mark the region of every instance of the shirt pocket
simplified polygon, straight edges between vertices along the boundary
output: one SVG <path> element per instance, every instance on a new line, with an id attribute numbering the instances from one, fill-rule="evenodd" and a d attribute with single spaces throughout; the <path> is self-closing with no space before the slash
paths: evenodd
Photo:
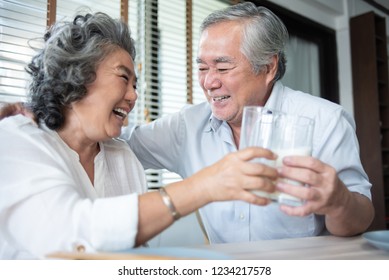
<path id="1" fill-rule="evenodd" d="M 296 216 L 290 216 L 286 214 L 279 210 L 279 204 L 272 204 L 263 208 L 263 217 L 265 229 L 269 238 L 279 239 L 284 238 L 304 237 L 316 235 L 316 226 L 315 215 L 311 214 L 307 216 L 302 217 Z"/>

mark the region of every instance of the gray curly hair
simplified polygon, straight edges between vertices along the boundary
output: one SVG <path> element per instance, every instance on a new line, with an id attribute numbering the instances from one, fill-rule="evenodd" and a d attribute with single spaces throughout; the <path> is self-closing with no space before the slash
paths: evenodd
<path id="1" fill-rule="evenodd" d="M 133 40 L 128 25 L 120 20 L 116 20 L 105 14 L 99 12 L 93 14 L 77 15 L 72 22 L 59 22 L 53 25 L 44 35 L 44 46 L 26 67 L 26 71 L 31 75 L 32 79 L 29 88 L 29 105 L 39 121 L 43 121 L 51 130 L 56 130 L 62 127 L 64 123 L 64 109 L 73 102 L 82 99 L 86 94 L 86 86 L 95 80 L 97 66 L 105 57 L 116 49 L 121 48 L 128 52 L 134 60 L 136 54 Z"/>
<path id="2" fill-rule="evenodd" d="M 273 81 L 281 79 L 285 73 L 286 65 L 285 46 L 289 37 L 288 32 L 284 24 L 275 14 L 265 7 L 257 6 L 249 1 L 241 4 L 234 5 L 221 10 L 216 11 L 207 16 L 201 24 L 200 29 L 201 34 L 206 29 L 211 26 L 218 23 L 228 21 L 239 21 L 244 25 L 243 40 L 241 47 L 241 51 L 251 63 L 253 72 L 257 74 L 267 65 L 271 62 L 271 58 L 276 54 L 278 57 L 278 69 Z"/>

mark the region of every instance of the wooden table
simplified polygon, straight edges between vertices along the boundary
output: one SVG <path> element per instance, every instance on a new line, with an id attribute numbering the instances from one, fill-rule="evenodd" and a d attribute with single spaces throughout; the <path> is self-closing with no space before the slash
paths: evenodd
<path id="1" fill-rule="evenodd" d="M 215 255 L 238 260 L 389 260 L 389 251 L 379 249 L 370 244 L 360 236 L 352 237 L 318 236 L 320 237 L 311 237 L 275 240 L 265 240 L 252 242 L 204 245 L 191 246 L 187 247 L 176 247 L 146 248 L 146 251 L 131 251 L 123 253 L 105 252 L 95 253 L 58 252 L 48 255 L 47 258 L 72 259 L 82 259 L 95 260 L 100 259 L 131 260 L 149 260 L 172 259 L 207 259 L 208 254 L 210 259 L 215 259 Z M 200 257 L 193 255 L 193 249 L 202 249 Z M 177 249 L 182 250 L 180 256 L 175 255 Z M 161 251 L 157 252 L 161 248 L 164 254 L 160 255 Z M 194 251 L 199 252 L 199 250 Z"/>
<path id="2" fill-rule="evenodd" d="M 216 244 L 196 246 L 196 248 L 200 248 L 222 253 L 230 256 L 235 259 L 276 260 L 311 260 L 329 259 L 337 260 L 341 259 L 348 260 L 389 260 L 389 251 L 385 251 L 377 248 L 371 245 L 364 239 L 360 236 L 352 237 L 320 236 L 318 237 L 310 237 L 289 239 L 273 240 L 267 240 L 243 243 Z"/>

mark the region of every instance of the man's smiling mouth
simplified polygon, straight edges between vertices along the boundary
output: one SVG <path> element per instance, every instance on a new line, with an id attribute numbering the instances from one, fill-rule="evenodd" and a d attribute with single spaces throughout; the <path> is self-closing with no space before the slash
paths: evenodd
<path id="1" fill-rule="evenodd" d="M 221 97 L 216 97 L 212 98 L 213 100 L 213 101 L 217 102 L 225 100 L 230 98 L 230 96 L 219 96 Z"/>

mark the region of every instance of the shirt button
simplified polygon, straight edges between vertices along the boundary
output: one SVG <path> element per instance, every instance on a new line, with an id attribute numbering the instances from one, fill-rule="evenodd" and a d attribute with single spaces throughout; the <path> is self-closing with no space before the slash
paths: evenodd
<path id="1" fill-rule="evenodd" d="M 239 217 L 241 219 L 239 220 L 244 220 L 245 218 L 245 216 L 242 212 Z"/>
<path id="2" fill-rule="evenodd" d="M 76 247 L 76 251 L 80 253 L 86 252 L 84 251 L 86 250 L 85 246 L 81 245 L 77 245 Z"/>

